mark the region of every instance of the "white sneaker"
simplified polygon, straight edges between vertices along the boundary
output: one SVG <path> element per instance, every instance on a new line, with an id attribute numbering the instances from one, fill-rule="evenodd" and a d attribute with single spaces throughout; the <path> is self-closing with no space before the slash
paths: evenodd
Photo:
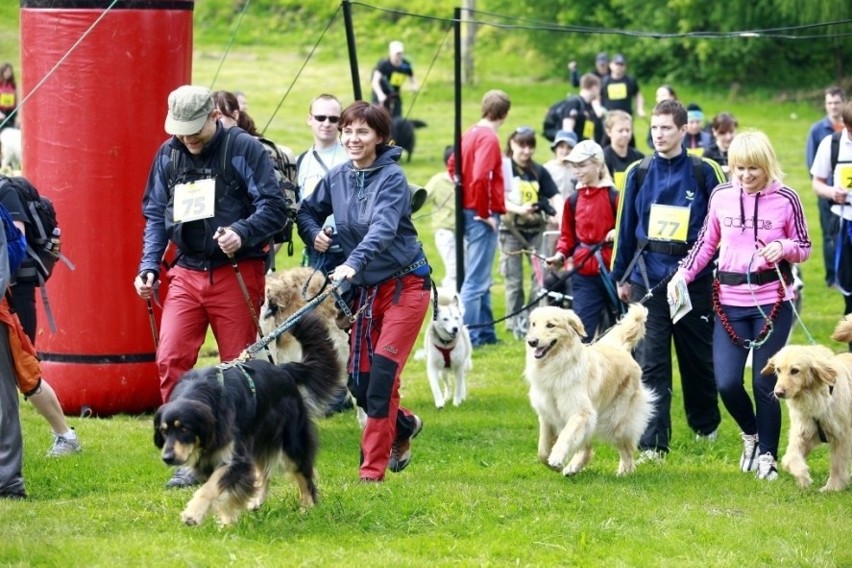
<path id="1" fill-rule="evenodd" d="M 665 458 L 665 453 L 661 451 L 653 449 L 648 449 L 641 451 L 635 463 L 638 465 L 649 463 L 661 463 Z"/>
<path id="2" fill-rule="evenodd" d="M 740 468 L 742 472 L 751 472 L 756 470 L 758 465 L 758 434 L 750 435 L 741 432 L 741 437 L 743 441 L 743 451 L 740 460 Z"/>
<path id="3" fill-rule="evenodd" d="M 713 431 L 707 434 L 703 434 L 697 433 L 694 439 L 698 442 L 706 442 L 711 443 L 716 441 L 718 437 L 718 428 Z"/>
<path id="4" fill-rule="evenodd" d="M 53 443 L 47 454 L 48 457 L 58 457 L 73 454 L 82 451 L 82 445 L 77 437 L 71 438 L 53 433 Z"/>
<path id="5" fill-rule="evenodd" d="M 757 474 L 757 478 L 772 481 L 778 478 L 777 466 L 775 458 L 768 451 L 758 457 Z"/>

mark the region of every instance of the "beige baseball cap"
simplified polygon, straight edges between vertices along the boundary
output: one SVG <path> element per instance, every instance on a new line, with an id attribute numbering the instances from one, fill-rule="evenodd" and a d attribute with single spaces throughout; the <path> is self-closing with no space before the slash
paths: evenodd
<path id="1" fill-rule="evenodd" d="M 171 92 L 168 98 L 168 112 L 164 128 L 167 133 L 173 135 L 192 135 L 201 131 L 214 105 L 211 91 L 204 87 L 185 85 Z"/>
<path id="2" fill-rule="evenodd" d="M 596 158 L 601 162 L 604 160 L 603 151 L 600 145 L 592 140 L 583 140 L 576 145 L 565 159 L 567 161 L 573 163 L 580 163 L 592 158 Z"/>

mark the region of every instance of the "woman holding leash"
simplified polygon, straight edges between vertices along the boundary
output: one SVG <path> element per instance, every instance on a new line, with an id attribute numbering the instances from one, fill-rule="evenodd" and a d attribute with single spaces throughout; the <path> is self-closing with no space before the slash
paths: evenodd
<path id="1" fill-rule="evenodd" d="M 592 341 L 600 324 L 604 308 L 611 310 L 619 308 L 619 302 L 613 281 L 607 269 L 611 260 L 617 208 L 617 197 L 601 146 L 590 139 L 579 143 L 566 158 L 577 180 L 577 192 L 569 197 L 563 210 L 560 235 L 554 255 L 545 260 L 552 267 L 562 268 L 566 260 L 571 259 L 575 271 L 571 276 L 572 306 L 582 322 L 586 332 L 584 342 Z"/>
<path id="2" fill-rule="evenodd" d="M 669 303 L 679 306 L 687 285 L 718 254 L 718 267 L 713 285 L 713 301 L 716 315 L 713 338 L 713 360 L 716 383 L 723 403 L 742 431 L 743 446 L 740 467 L 743 472 L 757 471 L 758 479 L 773 480 L 777 478 L 776 460 L 781 427 L 780 402 L 772 395 L 777 377 L 760 375 L 768 359 L 784 345 L 792 325 L 791 263 L 805 262 L 811 251 L 811 243 L 801 202 L 796 192 L 782 183 L 783 174 L 770 141 L 761 131 L 748 131 L 736 135 L 727 152 L 732 181 L 718 185 L 711 195 L 706 219 L 695 243 L 668 286 Z M 753 404 L 744 387 L 744 370 L 749 349 L 753 350 L 752 377 Z"/>
<path id="3" fill-rule="evenodd" d="M 338 240 L 347 259 L 329 274 L 331 281 L 349 281 L 354 288 L 354 320 L 350 335 L 349 386 L 361 408 L 366 411 L 367 421 L 362 435 L 360 477 L 362 482 L 382 482 L 387 468 L 394 472 L 402 471 L 411 460 L 411 440 L 422 430 L 422 419 L 400 405 L 400 375 L 416 340 L 429 305 L 431 290 L 430 269 L 411 218 L 411 196 L 405 176 L 398 163 L 402 150 L 389 144 L 391 124 L 390 116 L 384 108 L 357 100 L 343 111 L 339 124 L 341 141 L 351 161 L 332 168 L 312 193 L 303 200 L 297 218 L 300 237 L 319 252 L 324 252 L 331 244 L 331 239 L 321 228 L 330 213 L 335 216 Z"/>

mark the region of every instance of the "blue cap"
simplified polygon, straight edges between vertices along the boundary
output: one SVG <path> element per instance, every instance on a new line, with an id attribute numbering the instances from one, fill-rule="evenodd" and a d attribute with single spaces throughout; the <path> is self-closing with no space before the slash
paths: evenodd
<path id="1" fill-rule="evenodd" d="M 553 151 L 560 142 L 567 142 L 572 149 L 577 145 L 578 140 L 576 135 L 574 132 L 570 131 L 559 130 L 556 134 L 554 139 L 550 146 Z"/>

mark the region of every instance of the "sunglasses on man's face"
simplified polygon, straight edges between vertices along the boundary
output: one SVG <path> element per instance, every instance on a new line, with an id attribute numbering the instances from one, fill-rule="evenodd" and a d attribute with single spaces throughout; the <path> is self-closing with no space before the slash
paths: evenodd
<path id="1" fill-rule="evenodd" d="M 314 119 L 319 122 L 323 122 L 327 120 L 332 124 L 337 124 L 340 118 L 339 116 L 325 115 L 313 115 Z"/>

